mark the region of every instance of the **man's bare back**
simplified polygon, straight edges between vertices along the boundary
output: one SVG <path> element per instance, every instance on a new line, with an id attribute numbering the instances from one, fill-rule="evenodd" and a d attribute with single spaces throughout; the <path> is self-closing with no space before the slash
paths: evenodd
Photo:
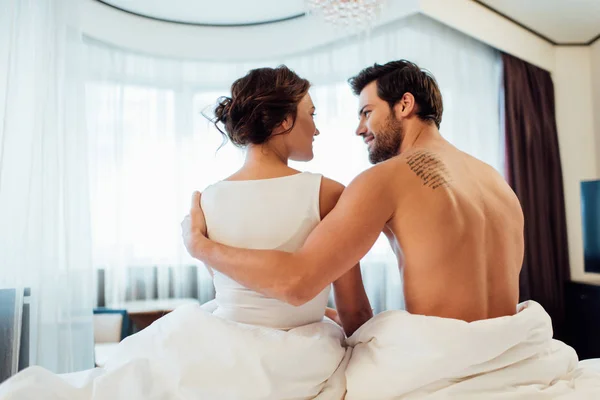
<path id="1" fill-rule="evenodd" d="M 412 313 L 452 318 L 471 321 L 514 314 L 518 300 L 518 278 L 523 256 L 523 218 L 519 202 L 511 189 L 493 168 L 460 151 L 444 140 L 414 149 L 377 166 L 397 198 L 394 216 L 386 225 L 386 235 L 397 254 L 404 281 L 404 293 L 407 310 Z"/>

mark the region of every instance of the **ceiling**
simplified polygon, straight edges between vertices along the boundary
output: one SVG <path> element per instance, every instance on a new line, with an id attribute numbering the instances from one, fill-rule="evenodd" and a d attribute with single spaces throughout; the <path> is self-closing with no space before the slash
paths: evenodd
<path id="1" fill-rule="evenodd" d="M 305 0 L 221 0 L 217 1 L 209 0 L 99 0 L 102 2 L 132 13 L 148 17 L 175 22 L 204 25 L 240 25 L 269 23 L 302 15 L 306 11 Z"/>
<path id="2" fill-rule="evenodd" d="M 500 13 L 548 40 L 556 44 L 587 44 L 600 36 L 600 0 L 478 0 L 478 2 Z"/>
<path id="3" fill-rule="evenodd" d="M 119 9 L 142 16 L 167 21 L 203 25 L 223 25 L 227 26 L 260 24 L 279 21 L 300 16 L 306 11 L 305 0 L 168 0 L 97 0 Z M 541 37 L 555 44 L 588 44 L 600 35 L 600 0 L 473 0 L 478 3 L 510 19 Z M 397 2 L 402 0 L 387 0 Z"/>

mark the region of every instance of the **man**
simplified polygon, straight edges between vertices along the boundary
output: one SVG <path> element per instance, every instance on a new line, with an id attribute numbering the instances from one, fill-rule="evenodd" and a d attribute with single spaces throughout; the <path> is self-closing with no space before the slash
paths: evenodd
<path id="1" fill-rule="evenodd" d="M 366 68 L 349 81 L 354 93 L 359 96 L 359 123 L 356 133 L 368 146 L 370 162 L 376 165 L 355 178 L 342 195 L 337 205 L 310 235 L 301 249 L 295 253 L 231 248 L 208 240 L 205 236 L 205 222 L 200 206 L 200 193 L 194 193 L 191 213 L 182 224 L 185 244 L 190 254 L 251 289 L 296 305 L 305 303 L 354 266 L 367 253 L 383 230 L 396 254 L 403 279 L 406 308 L 409 313 L 473 321 L 515 314 L 518 300 L 518 279 L 524 251 L 523 216 L 518 199 L 500 175 L 491 167 L 459 150 L 443 139 L 439 131 L 443 107 L 441 94 L 434 77 L 411 62 L 401 60 Z M 470 112 L 476 112 L 476 105 L 470 105 Z"/>

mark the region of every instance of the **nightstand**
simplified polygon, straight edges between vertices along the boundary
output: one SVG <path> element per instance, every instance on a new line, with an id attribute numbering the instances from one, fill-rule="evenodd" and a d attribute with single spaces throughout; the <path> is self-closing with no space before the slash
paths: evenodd
<path id="1" fill-rule="evenodd" d="M 600 358 L 600 281 L 596 284 L 591 283 L 575 282 L 567 282 L 565 302 L 566 300 L 566 317 L 568 337 L 567 343 L 575 349 L 578 355 L 581 360 L 591 358 Z"/>

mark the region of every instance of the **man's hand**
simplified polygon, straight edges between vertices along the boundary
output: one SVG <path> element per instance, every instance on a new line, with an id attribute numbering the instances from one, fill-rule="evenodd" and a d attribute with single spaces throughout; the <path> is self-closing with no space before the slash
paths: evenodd
<path id="1" fill-rule="evenodd" d="M 184 244 L 189 254 L 193 257 L 197 258 L 197 255 L 201 248 L 201 244 L 206 241 L 207 231 L 205 218 L 201 206 L 201 192 L 195 191 L 192 196 L 191 206 L 189 214 L 184 219 L 181 224 Z"/>

